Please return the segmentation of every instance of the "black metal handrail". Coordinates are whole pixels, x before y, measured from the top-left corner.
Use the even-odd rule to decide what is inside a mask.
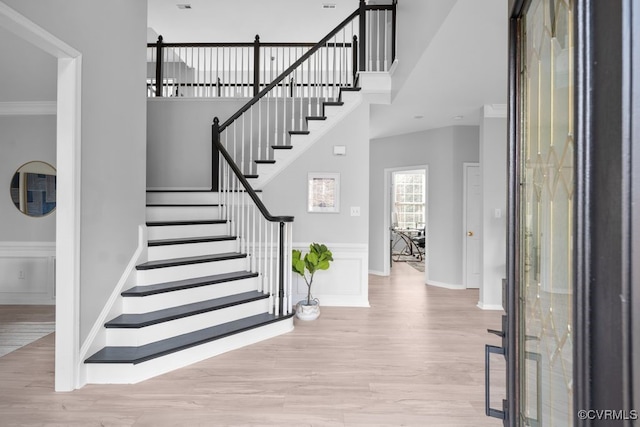
[[[360,14],[360,9],[357,9],[310,49],[277,77],[273,81],[250,100],[239,110],[222,124],[220,127],[220,131],[222,131],[232,123],[257,102],[285,79],[290,74],[310,57],[319,49],[324,46],[326,42],[336,35],[339,31],[356,17]]]
[[[248,194],[264,217],[266,219],[271,222],[293,222],[294,218],[293,216],[275,216],[271,214],[256,193],[236,164],[231,156],[223,145],[220,140],[220,134],[221,130],[218,117],[215,117],[213,121],[212,130],[212,135],[214,147],[225,159],[237,178],[243,186]],[[218,187],[217,186],[214,182],[214,187]]]

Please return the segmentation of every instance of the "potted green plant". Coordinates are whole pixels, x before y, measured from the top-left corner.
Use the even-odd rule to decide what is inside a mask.
[[[309,252],[303,256],[301,251],[294,249],[292,252],[292,270],[296,273],[303,277],[307,286],[307,298],[297,303],[296,310],[296,316],[302,320],[314,320],[320,315],[319,301],[311,296],[311,289],[315,273],[320,270],[328,270],[333,259],[331,251],[323,244],[312,243],[309,248]]]

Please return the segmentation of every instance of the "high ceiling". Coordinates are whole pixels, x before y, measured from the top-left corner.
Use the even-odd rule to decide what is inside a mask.
[[[478,125],[481,106],[488,104],[505,104],[507,89],[507,0],[398,0],[398,64],[394,77],[393,101],[392,105],[371,105],[371,139],[453,125]],[[357,0],[237,0],[232,1],[208,0],[148,0],[148,26],[168,42],[213,41],[252,41],[257,33],[263,41],[317,41],[359,6]],[[192,9],[178,9],[177,4],[190,4]],[[324,4],[333,4],[335,8],[323,8]]]

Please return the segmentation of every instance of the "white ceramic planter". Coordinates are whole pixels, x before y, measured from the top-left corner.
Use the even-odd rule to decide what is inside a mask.
[[[296,317],[301,320],[308,321],[314,320],[318,318],[320,314],[320,308],[319,303],[316,299],[311,301],[311,305],[307,305],[305,300],[301,300],[296,306]]]

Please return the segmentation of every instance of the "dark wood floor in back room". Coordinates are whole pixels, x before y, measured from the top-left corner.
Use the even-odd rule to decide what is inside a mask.
[[[499,329],[501,313],[477,309],[478,290],[449,290],[424,285],[423,274],[402,263],[396,263],[390,277],[370,276],[369,293],[371,308],[323,307],[321,317],[310,324],[296,321],[295,330],[288,334],[207,360],[135,385],[88,385],[76,392],[54,393],[54,333],[0,358],[0,425],[5,426],[406,426],[500,426],[502,422],[484,416],[484,343],[499,344],[498,338],[485,332],[487,328]],[[504,395],[504,373],[500,373],[501,359],[491,360],[497,371],[492,373],[492,405],[498,408]]]

